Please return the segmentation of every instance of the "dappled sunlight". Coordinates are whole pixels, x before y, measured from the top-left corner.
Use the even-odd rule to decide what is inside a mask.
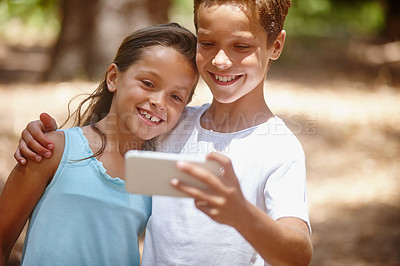
[[[398,62],[400,61],[400,41],[392,42],[381,44],[368,44],[364,42],[360,42],[354,40],[350,42],[348,52],[350,57],[352,57],[362,63],[365,63],[373,65],[379,65]]]

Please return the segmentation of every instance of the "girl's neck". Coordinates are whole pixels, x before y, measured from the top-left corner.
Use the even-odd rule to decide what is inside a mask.
[[[131,149],[141,149],[146,141],[138,138],[133,134],[123,134],[115,121],[111,121],[106,117],[94,125],[106,136],[106,141],[102,140],[101,136],[90,126],[86,126],[82,128],[83,132],[89,143],[90,148],[95,155],[99,151],[105,142],[105,147],[101,153],[95,158],[103,163],[103,167],[107,170],[107,174],[113,178],[118,177],[124,180],[124,156],[127,151]]]
[[[138,150],[142,149],[143,145],[145,144],[145,140],[141,139],[137,137],[132,133],[129,134],[121,132],[121,128],[115,120],[111,121],[110,120],[109,116],[107,116],[95,124],[103,133],[106,137],[106,148],[103,153],[112,153],[116,155],[123,157],[128,150]],[[100,135],[98,137],[96,142],[101,141]],[[99,135],[91,129],[92,133]]]

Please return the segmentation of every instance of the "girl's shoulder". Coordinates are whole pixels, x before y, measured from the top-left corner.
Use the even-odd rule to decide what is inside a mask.
[[[64,131],[62,130],[54,130],[56,131],[52,131],[44,133],[47,137],[53,141],[59,141],[64,142]]]
[[[53,143],[55,148],[57,147],[59,151],[61,149],[61,145],[63,148],[65,144],[65,135],[64,131],[60,130],[55,130],[57,131],[46,132],[45,134]]]
[[[53,142],[54,146],[54,148],[52,152],[52,156],[48,159],[46,159],[50,161],[48,163],[52,165],[56,168],[57,168],[59,163],[61,160],[64,151],[65,145],[65,133],[60,130],[56,130],[58,131],[53,131],[45,133],[46,136]]]

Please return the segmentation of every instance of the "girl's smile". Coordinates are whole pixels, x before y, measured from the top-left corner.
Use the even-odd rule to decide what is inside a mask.
[[[154,114],[150,111],[139,108],[137,108],[137,109],[139,113],[147,124],[151,126],[156,125],[158,125],[164,122],[165,120],[161,118]]]

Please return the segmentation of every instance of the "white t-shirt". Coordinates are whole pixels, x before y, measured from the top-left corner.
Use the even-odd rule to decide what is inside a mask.
[[[305,155],[299,142],[282,120],[276,117],[260,125],[236,132],[230,133],[223,133],[215,132],[202,128],[200,124],[200,117],[209,106],[208,104],[200,107],[187,107],[182,115],[180,122],[169,134],[159,138],[157,149],[165,152],[182,153],[206,154],[213,151],[217,151],[226,155],[231,159],[243,193],[247,200],[265,212],[273,219],[284,217],[297,217],[309,223],[306,190]],[[152,214],[148,222],[143,253],[142,265],[250,265],[262,265],[266,264],[260,256],[252,247],[234,228],[214,221],[195,207],[193,198],[179,198],[160,196],[153,196]]]

